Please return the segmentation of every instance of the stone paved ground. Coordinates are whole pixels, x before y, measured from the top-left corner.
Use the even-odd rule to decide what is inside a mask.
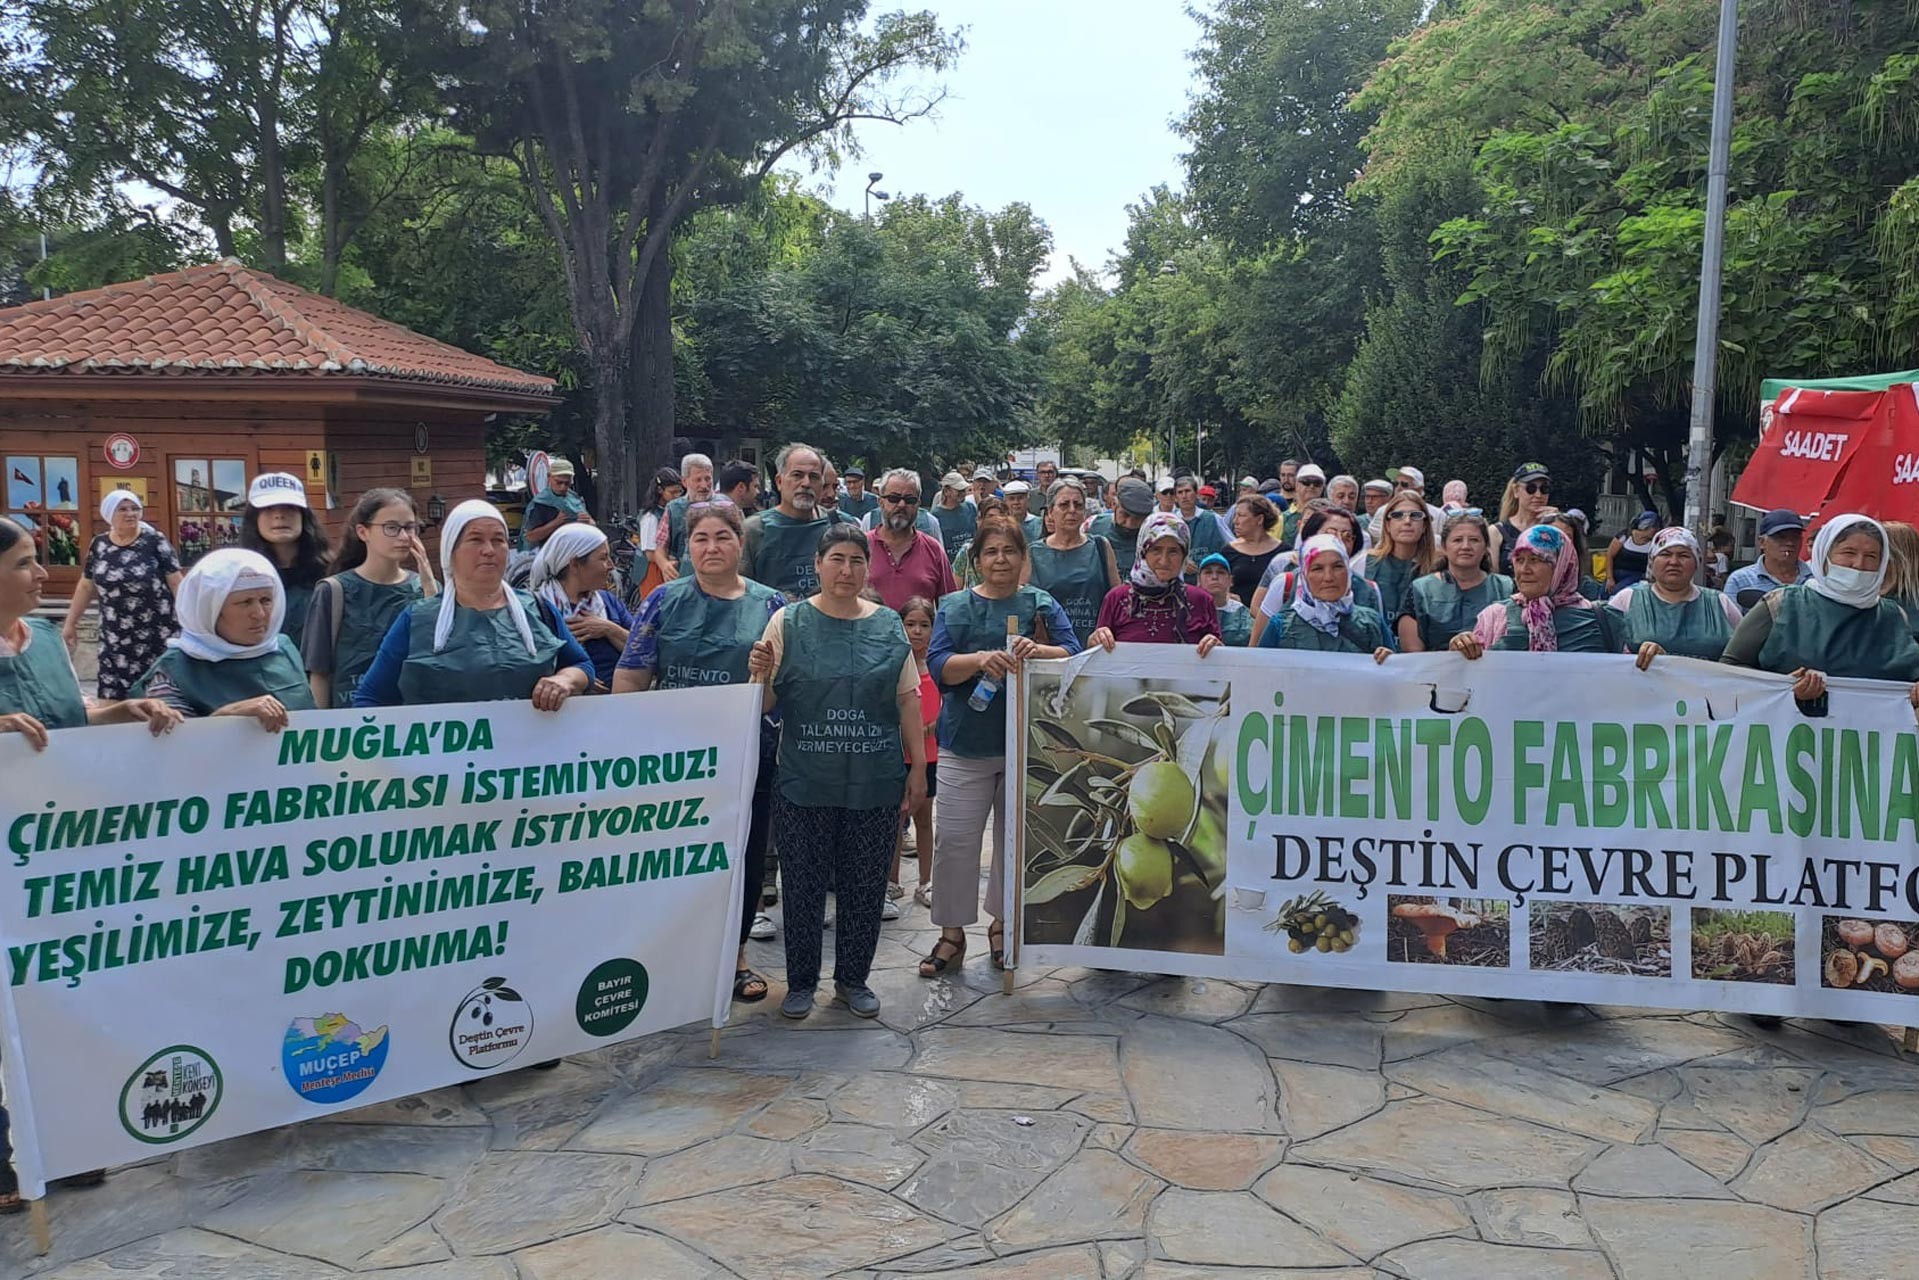
[[[519,1072],[118,1170],[103,1189],[53,1194],[54,1255],[30,1258],[23,1218],[0,1220],[0,1275],[72,1280],[307,1280],[373,1273],[396,1280],[551,1280],[931,1276],[978,1280],[1435,1277],[1660,1280],[1906,1280],[1919,1275],[1919,1064],[1900,1059],[1883,1031],[1807,1021],[1764,1033],[1740,1017],[1358,993],[1074,970],[1022,972],[1017,993],[1003,996],[978,940],[960,979],[924,983],[911,967],[935,934],[911,903],[904,921],[887,927],[874,984],[886,1003],[877,1025],[825,1008],[803,1025],[783,1024],[770,1000],[730,1027],[716,1062],[699,1027],[571,1059],[554,1073]],[[777,977],[777,944],[754,948]]]

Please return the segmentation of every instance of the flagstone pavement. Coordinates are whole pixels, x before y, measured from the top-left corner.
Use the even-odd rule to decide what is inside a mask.
[[[873,984],[886,1003],[876,1024],[826,1006],[801,1025],[779,1019],[779,944],[754,944],[755,963],[776,977],[772,999],[741,1011],[714,1060],[699,1026],[571,1058],[553,1072],[523,1071],[176,1154],[115,1172],[103,1188],[52,1193],[53,1253],[33,1258],[24,1217],[0,1219],[0,1276],[62,1280],[309,1280],[367,1274],[398,1280],[665,1280],[915,1276],[1000,1280],[1356,1280],[1371,1276],[1621,1280],[1906,1280],[1919,1275],[1919,1063],[1901,1058],[1885,1030],[1802,1020],[1768,1032],[1737,1016],[1352,992],[1068,969],[1023,971],[1007,996],[978,936],[959,976],[923,982],[912,967],[936,934],[909,898],[904,920],[886,927]]]

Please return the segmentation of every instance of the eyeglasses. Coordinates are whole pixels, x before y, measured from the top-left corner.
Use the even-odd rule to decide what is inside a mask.
[[[1525,492],[1538,495],[1543,494],[1549,495],[1552,491],[1552,484],[1548,481],[1533,481],[1526,483],[1523,487]]]
[[[1386,518],[1390,520],[1413,521],[1425,521],[1428,517],[1428,513],[1418,510],[1407,509],[1390,512]]]
[[[890,505],[902,504],[910,506],[918,506],[921,500],[919,496],[910,494],[881,494],[879,500]]]
[[[377,526],[383,534],[391,538],[411,537],[420,533],[423,527],[419,522],[383,522]]]
[[[1315,479],[1299,479],[1295,482],[1297,487],[1324,488],[1325,481]]]

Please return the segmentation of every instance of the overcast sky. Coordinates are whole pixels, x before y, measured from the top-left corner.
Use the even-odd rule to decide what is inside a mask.
[[[922,0],[948,28],[964,27],[967,49],[942,80],[950,92],[935,118],[902,125],[866,124],[858,132],[864,156],[848,164],[835,181],[819,176],[805,178],[838,206],[860,212],[869,171],[885,173],[878,190],[937,198],[958,191],[971,204],[995,209],[1024,199],[1053,231],[1055,251],[1045,284],[1066,274],[1069,255],[1098,270],[1123,241],[1127,206],[1157,182],[1180,186],[1183,143],[1169,123],[1185,109],[1193,79],[1189,54],[1199,30],[1178,0]],[[875,13],[903,6],[876,3]]]

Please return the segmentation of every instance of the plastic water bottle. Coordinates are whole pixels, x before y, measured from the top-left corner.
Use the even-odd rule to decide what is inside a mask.
[[[982,673],[977,679],[975,687],[968,700],[968,705],[974,712],[983,712],[991,705],[1001,688],[1001,681]],[[1009,615],[1006,620],[1006,636],[1005,649],[1010,652],[1013,640],[1019,633],[1017,616]]]

